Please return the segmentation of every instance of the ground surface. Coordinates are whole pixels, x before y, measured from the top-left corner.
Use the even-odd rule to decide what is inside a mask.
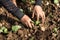
[[[3,8],[0,7],[0,25],[2,27],[2,26],[5,26],[6,28],[8,28],[9,31],[8,34],[0,33],[0,40],[60,40],[60,8],[53,4],[51,1],[50,4],[46,5],[46,1],[44,3],[42,3],[42,7],[46,15],[46,21],[45,21],[45,25],[47,28],[46,28],[46,31],[43,32],[43,31],[40,30],[40,28],[30,29],[29,28],[26,28],[20,22],[16,20],[16,18],[14,17]],[[21,24],[23,27],[16,32],[13,32],[11,31],[11,27],[12,25],[20,25]],[[55,33],[53,33],[53,30],[55,28],[57,29],[58,28],[57,32],[55,37]],[[27,10],[26,7],[23,8],[23,7],[22,8],[25,10],[24,12],[26,13],[26,10]],[[20,3],[21,4],[21,7],[24,4]],[[30,13],[30,12],[27,12],[27,13]],[[27,4],[27,5],[29,5]],[[25,5],[24,5],[25,6]]]

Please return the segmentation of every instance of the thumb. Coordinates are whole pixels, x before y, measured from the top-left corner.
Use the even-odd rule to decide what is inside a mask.
[[[34,9],[32,16],[33,19],[34,17],[34,15],[35,11]]]

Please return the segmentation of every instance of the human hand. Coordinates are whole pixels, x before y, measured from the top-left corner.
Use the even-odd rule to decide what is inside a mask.
[[[32,28],[33,26],[32,20],[26,15],[25,15],[21,18],[21,22],[27,26],[28,27]]]
[[[44,24],[45,18],[45,14],[42,9],[39,5],[36,5],[34,8],[32,16],[33,19],[35,14],[37,18],[37,21],[39,21],[39,18],[42,18],[42,24]]]

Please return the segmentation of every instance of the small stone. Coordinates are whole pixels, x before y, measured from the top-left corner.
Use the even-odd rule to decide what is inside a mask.
[[[28,34],[28,36],[31,36],[31,34]]]
[[[3,26],[5,23],[2,23]]]
[[[52,33],[52,34],[55,38],[57,35],[58,34]]]
[[[0,22],[0,27],[2,27],[2,24]]]
[[[46,5],[49,5],[49,2],[47,2]]]
[[[59,6],[59,3],[56,5]]]
[[[29,36],[25,35],[26,38]]]
[[[47,29],[45,27],[41,27],[41,30],[44,31]]]
[[[40,27],[42,31],[45,31],[47,29],[47,25],[45,28],[45,25],[41,24],[40,23]]]

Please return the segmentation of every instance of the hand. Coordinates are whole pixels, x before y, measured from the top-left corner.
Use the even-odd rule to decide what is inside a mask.
[[[32,28],[33,24],[31,22],[33,21],[26,15],[25,15],[21,18],[21,22],[27,26],[28,27]]]
[[[37,21],[39,21],[39,18],[42,18],[42,24],[44,24],[45,18],[45,14],[40,6],[36,5],[34,8],[32,17],[33,19],[35,14],[37,18]]]

